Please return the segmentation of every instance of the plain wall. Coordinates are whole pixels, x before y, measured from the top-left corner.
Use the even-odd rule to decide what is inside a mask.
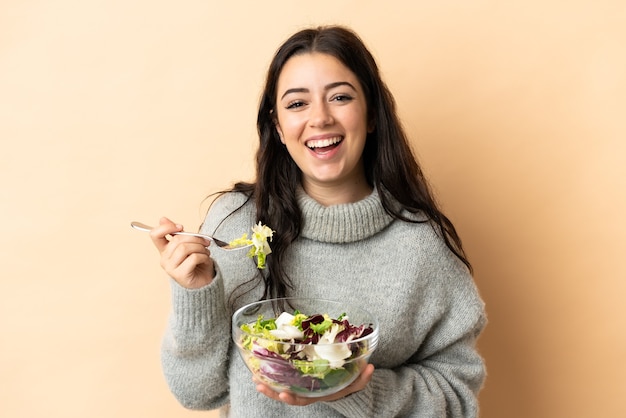
[[[352,26],[371,48],[393,93],[413,145],[445,211],[456,224],[475,268],[475,279],[487,304],[490,322],[479,344],[490,372],[481,399],[483,418],[573,418],[626,416],[624,366],[626,351],[625,279],[626,143],[626,13],[623,1],[341,1],[254,1],[2,0],[0,12],[0,416],[62,418],[217,416],[183,410],[168,391],[160,370],[159,346],[169,309],[169,286],[148,237],[128,227],[132,219],[154,224],[165,214],[194,231],[203,219],[205,197],[237,180],[254,178],[252,161],[256,145],[255,111],[266,67],[277,46],[292,32],[310,24],[340,23]]]

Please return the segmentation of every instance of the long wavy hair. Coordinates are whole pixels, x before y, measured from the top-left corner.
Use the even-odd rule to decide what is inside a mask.
[[[268,256],[266,274],[260,276],[265,283],[263,298],[283,297],[292,284],[282,267],[282,260],[291,243],[298,238],[302,224],[302,215],[296,200],[296,192],[301,183],[301,172],[280,140],[276,128],[277,82],[285,64],[292,56],[309,53],[323,53],[335,57],[356,75],[365,93],[369,119],[374,125],[374,130],[368,134],[362,157],[368,184],[379,189],[383,207],[394,218],[408,222],[416,222],[415,217],[405,216],[403,210],[413,214],[423,213],[427,216],[452,252],[471,270],[471,266],[464,252],[461,241],[452,223],[440,210],[434,198],[429,185],[412,151],[397,114],[395,100],[381,77],[375,60],[362,41],[352,30],[339,26],[327,26],[302,30],[293,35],[277,50],[269,67],[258,110],[257,125],[260,142],[256,157],[256,182],[237,182],[230,191],[242,192],[255,202],[257,220],[273,228],[275,232],[272,244],[272,254]],[[400,205],[393,204],[389,199],[395,199]]]

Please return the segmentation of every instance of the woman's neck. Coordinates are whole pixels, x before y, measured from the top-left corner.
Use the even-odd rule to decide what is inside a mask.
[[[322,184],[318,183],[304,182],[303,187],[305,191],[308,195],[319,203],[324,206],[329,206],[341,204],[352,203],[359,201],[370,195],[373,189],[364,178],[357,181],[339,184]]]

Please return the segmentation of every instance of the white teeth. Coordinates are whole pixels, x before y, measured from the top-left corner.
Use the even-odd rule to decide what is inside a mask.
[[[315,148],[321,148],[330,146],[338,143],[341,141],[341,137],[336,137],[332,138],[319,140],[314,140],[307,142],[306,146],[312,149]]]

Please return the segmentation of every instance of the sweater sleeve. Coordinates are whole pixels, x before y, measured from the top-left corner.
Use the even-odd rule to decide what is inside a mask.
[[[190,409],[203,410],[215,409],[228,402],[228,381],[227,370],[229,345],[230,323],[224,305],[223,281],[218,266],[216,266],[217,274],[212,283],[200,289],[185,289],[172,280],[172,311],[162,345],[161,352],[162,366],[166,381],[172,393],[183,406]]]
[[[473,418],[478,417],[478,395],[486,375],[484,363],[476,348],[477,339],[486,324],[484,304],[468,271],[457,261],[445,255],[446,261],[429,273],[432,277],[429,293],[423,300],[427,301],[419,310],[416,326],[425,329],[424,338],[409,359],[397,367],[376,369],[372,379],[365,389],[342,399],[329,403],[333,408],[346,417],[378,416],[390,417]]]
[[[216,275],[212,283],[199,289],[186,289],[172,280],[171,285],[172,310],[161,348],[162,368],[171,392],[185,408],[197,410],[209,410],[218,408],[230,401],[229,392],[230,388],[228,372],[229,360],[229,352],[232,346],[230,309],[226,305],[228,294],[240,279],[245,280],[250,269],[257,271],[253,263],[246,263],[248,267],[242,268],[242,261],[248,260],[245,253],[224,251],[211,248],[211,255],[215,263]],[[201,232],[213,234],[217,231],[219,238],[228,241],[239,236],[253,224],[253,218],[249,208],[239,212],[237,217],[228,217],[247,200],[245,196],[237,193],[229,193],[216,200],[210,210],[201,228]],[[221,223],[227,216],[230,222]]]

